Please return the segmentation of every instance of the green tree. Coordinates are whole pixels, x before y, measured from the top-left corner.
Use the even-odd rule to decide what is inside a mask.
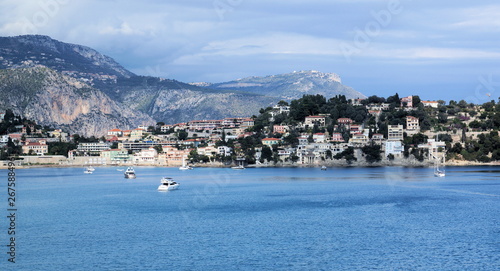
[[[186,140],[188,136],[188,133],[184,130],[180,130],[177,135],[178,139],[182,141],[182,140]]]
[[[273,159],[273,153],[271,149],[266,145],[265,144],[262,148],[261,158],[265,160],[270,161]]]

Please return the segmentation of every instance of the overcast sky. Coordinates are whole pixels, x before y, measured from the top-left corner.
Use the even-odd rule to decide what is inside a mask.
[[[314,70],[337,73],[342,77],[343,83],[367,95],[388,96],[398,92],[400,96],[417,95],[426,100],[465,100],[481,103],[500,96],[500,2],[492,0],[480,1],[458,0],[451,1],[419,0],[182,0],[177,1],[163,0],[134,1],[104,0],[0,0],[0,35],[42,34],[66,42],[86,45],[112,57],[128,69],[138,74],[165,77],[187,82],[221,82],[249,76],[263,76],[303,70]]]

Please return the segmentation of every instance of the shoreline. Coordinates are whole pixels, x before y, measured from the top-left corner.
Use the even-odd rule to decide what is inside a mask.
[[[351,168],[355,167],[364,168],[387,167],[421,168],[423,167],[430,168],[435,165],[429,161],[419,162],[414,160],[394,161],[383,161],[372,163],[356,161],[350,164],[345,161],[338,160],[336,161],[331,161],[315,164],[301,164],[283,163],[283,162],[275,164],[273,162],[265,164],[254,164],[246,165],[245,168],[318,168],[324,166],[328,168]],[[107,165],[97,164],[66,165],[62,164],[34,164],[32,165],[23,165],[15,166],[16,169],[45,168],[83,168],[88,166],[99,167],[126,167],[130,166],[137,167],[148,167],[171,168],[177,168],[180,166],[172,166],[148,164],[120,165],[106,164]],[[500,161],[484,163],[480,162],[457,160],[449,160],[442,166],[459,167],[482,166],[500,166]],[[232,164],[226,165],[222,163],[212,164],[198,164],[193,164],[193,168],[224,168],[229,169],[236,165]],[[8,169],[8,166],[0,166],[0,170],[4,169]]]

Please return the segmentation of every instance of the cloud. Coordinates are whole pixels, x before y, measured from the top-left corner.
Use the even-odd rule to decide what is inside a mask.
[[[500,10],[500,5],[490,5],[488,6],[474,7],[457,10],[457,13],[460,14],[460,18],[458,22],[452,24],[451,26],[457,28],[472,28],[476,31],[481,31],[496,32],[500,31],[500,16],[499,18]]]
[[[145,1],[86,0],[2,0],[0,4],[0,35],[16,35],[32,33],[49,35],[59,40],[89,46],[112,57],[131,70],[157,76],[168,76],[179,80],[196,81],[207,78],[214,82],[226,80],[231,76],[249,76],[258,73],[270,74],[306,69],[323,69],[341,74],[345,78],[371,78],[366,84],[383,85],[394,79],[394,74],[400,74],[399,78],[404,78],[405,69],[411,66],[415,73],[439,74],[443,68],[453,67],[457,74],[477,73],[479,69],[497,74],[496,63],[500,57],[498,50],[498,39],[500,6],[495,0],[485,0],[478,4],[467,0],[439,1],[424,0],[420,1],[400,0],[403,10],[398,14],[361,48],[356,47],[356,32],[375,20],[372,14],[387,8],[388,0],[310,0],[279,0],[273,1],[217,0],[227,5],[222,18],[213,1],[186,0],[180,1],[149,0]],[[345,45],[357,48],[351,62],[347,62],[342,49]],[[375,68],[380,71],[377,77],[369,77]]]

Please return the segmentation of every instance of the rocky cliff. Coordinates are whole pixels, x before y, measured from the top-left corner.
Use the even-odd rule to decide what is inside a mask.
[[[37,121],[38,123],[58,128],[63,128],[71,132],[87,136],[96,135],[104,135],[107,130],[114,127],[127,128],[133,128],[141,124],[152,125],[156,123],[151,117],[114,101],[101,91],[73,78],[61,74],[44,66],[37,67],[0,70],[0,110],[11,108],[15,113]]]

